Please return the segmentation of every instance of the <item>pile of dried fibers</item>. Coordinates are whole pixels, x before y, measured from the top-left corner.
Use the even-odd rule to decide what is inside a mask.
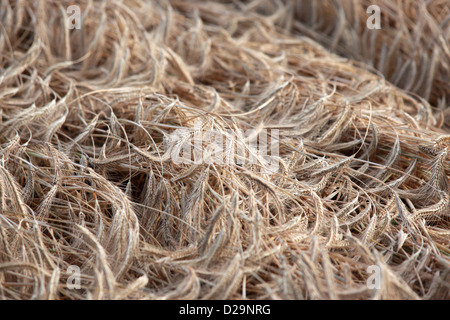
[[[449,299],[450,239],[449,153],[450,140],[444,118],[449,89],[448,10],[444,1],[427,1],[429,12],[422,4],[407,10],[379,0],[383,18],[381,30],[363,30],[366,1],[314,1],[313,9],[303,1],[199,1],[177,0],[77,1],[77,7],[69,9],[72,1],[42,0],[30,1],[0,0],[0,298],[8,299]],[[330,52],[322,44],[340,54],[354,53],[353,61]],[[402,16],[401,32],[396,34],[395,14]],[[321,14],[335,10],[336,18],[325,19]],[[350,9],[358,12],[349,23]],[[308,9],[316,13],[306,22]],[[352,49],[361,44],[361,53]],[[432,36],[440,40],[428,43]]]

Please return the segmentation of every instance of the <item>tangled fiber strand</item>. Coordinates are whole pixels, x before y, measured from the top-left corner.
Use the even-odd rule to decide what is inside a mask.
[[[4,299],[417,299],[449,298],[450,236],[448,175],[450,138],[442,128],[442,120],[427,101],[398,88],[359,63],[334,55],[310,38],[294,36],[278,25],[279,18],[270,18],[253,8],[269,1],[227,3],[191,1],[78,1],[82,14],[81,29],[68,29],[65,1],[5,1],[0,1],[0,297]],[[278,143],[277,172],[268,172],[266,158],[245,148],[242,154],[258,161],[241,163],[231,152],[226,161],[206,161],[176,162],[173,155],[192,143],[192,137],[214,131],[225,140],[234,132],[265,132]],[[446,90],[440,71],[416,84],[426,83],[427,98]],[[373,290],[368,284],[370,266],[377,266],[381,274],[381,285]],[[80,288],[70,288],[73,266],[80,268]],[[178,132],[174,145],[170,139]]]

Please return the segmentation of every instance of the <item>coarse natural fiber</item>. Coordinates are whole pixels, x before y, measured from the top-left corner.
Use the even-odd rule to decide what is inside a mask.
[[[449,10],[447,1],[376,1],[384,15],[381,30],[364,30],[367,1],[198,1],[178,0],[76,1],[81,10],[81,29],[69,29],[67,8],[72,1],[43,0],[29,1],[0,0],[0,297],[4,299],[450,299],[449,126],[445,118],[449,101]],[[167,139],[178,128],[189,133],[179,141],[188,141],[196,122],[202,122],[201,132],[215,131],[221,134],[250,130],[279,132],[278,171],[269,174],[260,163],[175,163]],[[72,287],[76,268],[80,268],[80,288]],[[380,275],[378,284],[373,282],[373,269]]]
[[[341,55],[360,61],[377,70],[389,81],[399,87],[417,94],[442,110],[449,106],[450,94],[450,5],[447,0],[416,1],[404,0],[399,1],[383,0],[319,0],[315,1],[303,0],[274,0],[270,1],[252,1],[242,8],[247,11],[254,11],[271,16],[273,23],[293,33],[300,33],[308,36]],[[380,7],[380,30],[367,28],[367,20],[372,12],[371,5]],[[446,109],[447,125],[450,130],[450,109]]]

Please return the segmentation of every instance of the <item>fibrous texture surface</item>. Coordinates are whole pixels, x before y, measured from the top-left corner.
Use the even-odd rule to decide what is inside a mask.
[[[447,1],[373,1],[381,7],[381,30],[366,29],[368,1],[142,1],[77,1],[80,14],[80,28],[71,28],[70,1],[0,1],[0,6],[0,298],[10,299],[448,299],[450,275],[449,117],[449,7]],[[263,135],[272,147],[269,159],[246,142]],[[192,159],[174,157],[192,147]],[[218,144],[221,140],[223,158],[215,157]]]

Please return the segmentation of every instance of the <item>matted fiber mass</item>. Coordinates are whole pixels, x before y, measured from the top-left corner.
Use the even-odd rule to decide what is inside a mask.
[[[449,299],[450,237],[448,128],[449,10],[444,1],[403,1],[403,8],[378,0],[384,17],[382,30],[364,30],[366,1],[314,1],[314,6],[286,1],[77,1],[81,11],[81,29],[69,29],[67,8],[72,1],[12,1],[0,0],[0,298],[11,299]],[[254,163],[201,161],[196,163],[177,163],[170,155],[193,135],[213,131],[227,137],[234,132],[278,132],[277,172],[268,172],[259,153]],[[177,129],[187,133],[172,148],[167,140]],[[70,287],[74,268],[81,270],[80,288]],[[381,273],[378,289],[371,287],[371,269]],[[410,19],[419,19],[425,27],[412,29]],[[394,18],[402,16],[406,22],[398,28]]]

